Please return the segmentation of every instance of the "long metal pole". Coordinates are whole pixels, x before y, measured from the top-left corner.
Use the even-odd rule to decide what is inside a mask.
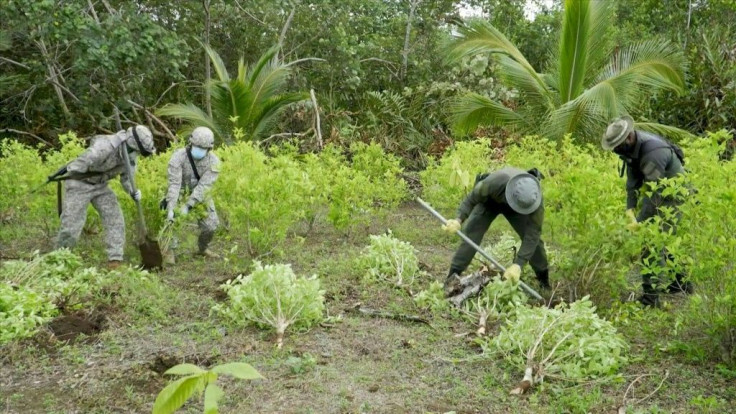
[[[505,267],[500,264],[467,236],[459,230],[455,232],[459,236],[468,244],[500,270],[505,273]],[[417,202],[428,211],[437,218],[445,225],[448,221],[438,212],[422,199],[417,197]],[[539,300],[544,300],[542,296],[522,281],[520,279],[519,283],[522,288],[531,296]]]

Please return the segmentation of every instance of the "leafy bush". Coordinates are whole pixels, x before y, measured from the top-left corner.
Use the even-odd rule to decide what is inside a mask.
[[[255,262],[253,272],[246,277],[242,275],[220,286],[228,293],[229,303],[215,306],[214,310],[235,324],[252,323],[262,328],[272,328],[276,330],[278,347],[282,347],[284,334],[287,327],[307,328],[323,320],[324,306],[324,291],[320,289],[320,282],[316,275],[306,278],[296,276],[289,264],[263,265],[259,262]]]
[[[222,161],[221,171],[214,189],[214,197],[219,211],[234,233],[245,238],[248,253],[252,255],[263,254],[276,247],[285,239],[289,229],[304,216],[301,205],[311,184],[309,175],[301,170],[297,162],[288,156],[268,157],[251,143],[239,142],[237,144],[221,148],[218,152]]]
[[[437,281],[432,281],[427,289],[419,292],[413,298],[417,306],[424,309],[427,309],[434,313],[439,313],[447,311],[451,309],[450,302],[445,297],[444,289],[442,283]]]
[[[358,260],[361,268],[365,270],[364,276],[370,280],[377,280],[390,283],[398,287],[410,287],[420,272],[418,259],[414,247],[409,243],[395,238],[390,232],[387,234],[370,236],[370,244],[366,247]]]
[[[624,354],[628,346],[611,323],[598,317],[588,297],[569,305],[563,304],[553,309],[542,307],[516,307],[515,317],[508,320],[496,337],[488,340],[482,344],[484,351],[490,354],[500,353],[506,361],[520,370],[532,369],[536,382],[541,382],[546,377],[575,382],[613,375],[627,360]]]
[[[36,292],[50,303],[59,308],[75,309],[85,305],[85,300],[99,291],[100,285],[99,281],[104,277],[95,267],[83,268],[81,258],[66,249],[61,249],[42,255],[36,252],[30,261],[17,260],[4,262],[0,270],[0,279],[12,285],[20,286]]]
[[[456,147],[449,151],[438,161],[432,161],[426,169],[420,173],[420,181],[422,185],[422,197],[444,215],[453,214],[463,197],[474,187],[476,174],[488,172],[491,168],[492,163],[491,159],[492,151],[490,147],[490,141],[485,138],[470,142],[458,142]]]
[[[0,287],[0,345],[16,339],[26,338],[35,334],[38,327],[46,323],[59,313],[57,308],[43,295],[23,286],[13,286],[8,283],[2,283]]]

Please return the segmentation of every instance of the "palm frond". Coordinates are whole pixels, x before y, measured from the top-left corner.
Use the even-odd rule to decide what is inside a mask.
[[[205,126],[213,130],[214,133],[218,136],[223,137],[222,132],[212,120],[204,111],[192,104],[168,104],[156,111],[156,116],[172,117],[186,121],[194,126]],[[190,131],[194,127],[188,127]]]
[[[273,62],[275,57],[278,52],[279,48],[278,46],[274,46],[268,50],[261,56],[256,64],[251,68],[248,76],[249,78],[249,82],[252,86],[256,81],[256,79],[260,76],[262,71],[264,67],[270,63],[274,64],[277,62]]]
[[[499,78],[505,86],[519,90],[524,97],[528,105],[541,106],[548,110],[553,109],[553,103],[550,92],[547,86],[547,82],[542,74],[537,74],[538,77],[531,76],[527,70],[522,67],[519,63],[507,56],[500,56],[497,60],[499,67],[498,73]],[[542,80],[542,85],[538,82]]]
[[[477,20],[459,28],[460,36],[450,44],[450,47],[447,53],[447,59],[451,62],[455,62],[463,58],[485,53],[494,54],[505,56],[517,63],[517,64],[537,86],[538,93],[550,100],[545,83],[540,76],[513,43],[508,40],[502,33],[489,23],[481,20]]]
[[[585,85],[589,85],[596,77],[599,72],[609,61],[612,50],[612,43],[611,39],[610,28],[613,16],[613,2],[607,1],[592,1],[590,4],[590,27],[588,45],[588,54],[585,81]]]
[[[561,102],[565,103],[576,98],[583,89],[588,57],[588,43],[590,39],[591,21],[591,6],[589,0],[566,0],[565,4],[560,46],[560,58],[559,62],[560,70],[559,90]]]
[[[525,123],[525,119],[515,112],[499,103],[494,101],[487,97],[479,94],[472,93],[451,102],[450,106],[451,120],[455,129],[461,133],[466,134],[475,130],[479,125],[514,126],[520,126]]]
[[[270,99],[263,104],[260,116],[256,121],[252,129],[251,139],[258,139],[276,122],[278,116],[286,107],[295,103],[305,101],[309,99],[309,94],[305,93],[286,93]]]
[[[260,72],[251,85],[251,91],[253,98],[250,110],[256,107],[255,106],[267,101],[274,97],[281,90],[285,88],[287,80],[291,73],[291,69],[283,65],[274,66],[268,63]]]
[[[604,105],[605,99],[593,99],[588,95],[584,94],[573,100],[568,102],[551,112],[547,116],[542,128],[542,134],[553,139],[559,139],[568,134],[573,134],[577,137],[583,140],[590,140],[597,137],[605,126],[608,119],[604,114],[606,110]]]
[[[645,131],[655,133],[673,141],[679,141],[685,139],[689,139],[696,138],[696,136],[688,131],[676,127],[650,122],[635,122],[635,128]]]
[[[684,73],[686,62],[682,54],[667,41],[650,40],[635,44],[616,53],[599,78],[597,82],[608,82],[617,90],[628,88],[649,88],[670,90],[680,94],[684,89]],[[635,96],[632,90],[629,96]]]
[[[212,63],[219,80],[223,82],[229,81],[230,79],[228,72],[219,54],[210,47],[205,45],[205,49]]]

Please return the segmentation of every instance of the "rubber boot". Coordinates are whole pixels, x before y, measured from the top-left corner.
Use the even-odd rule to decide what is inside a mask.
[[[549,283],[549,271],[547,268],[546,270],[535,272],[536,278],[541,286],[542,287],[546,289],[550,289],[551,287]]]
[[[445,293],[445,297],[451,297],[462,291],[460,284],[460,272],[456,270],[451,268],[445,280],[443,288]]]
[[[121,267],[123,263],[122,261],[116,260],[111,260],[109,261],[108,261],[106,266],[108,270],[115,270]]]
[[[638,298],[638,302],[645,307],[651,307],[656,308],[660,307],[659,297],[658,292],[654,289],[652,285],[648,284],[643,284],[643,294]]]
[[[176,262],[174,251],[172,249],[168,249],[163,252],[163,263],[167,265],[174,265]]]
[[[210,250],[211,249],[205,248],[204,250],[200,250],[197,254],[204,257],[212,259],[216,259],[220,257],[220,256]]]

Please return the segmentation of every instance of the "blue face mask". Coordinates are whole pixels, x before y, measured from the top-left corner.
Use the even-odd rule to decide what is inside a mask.
[[[197,160],[200,160],[204,158],[207,154],[208,150],[204,148],[201,148],[196,146],[192,146],[191,149],[191,153],[193,158]]]

